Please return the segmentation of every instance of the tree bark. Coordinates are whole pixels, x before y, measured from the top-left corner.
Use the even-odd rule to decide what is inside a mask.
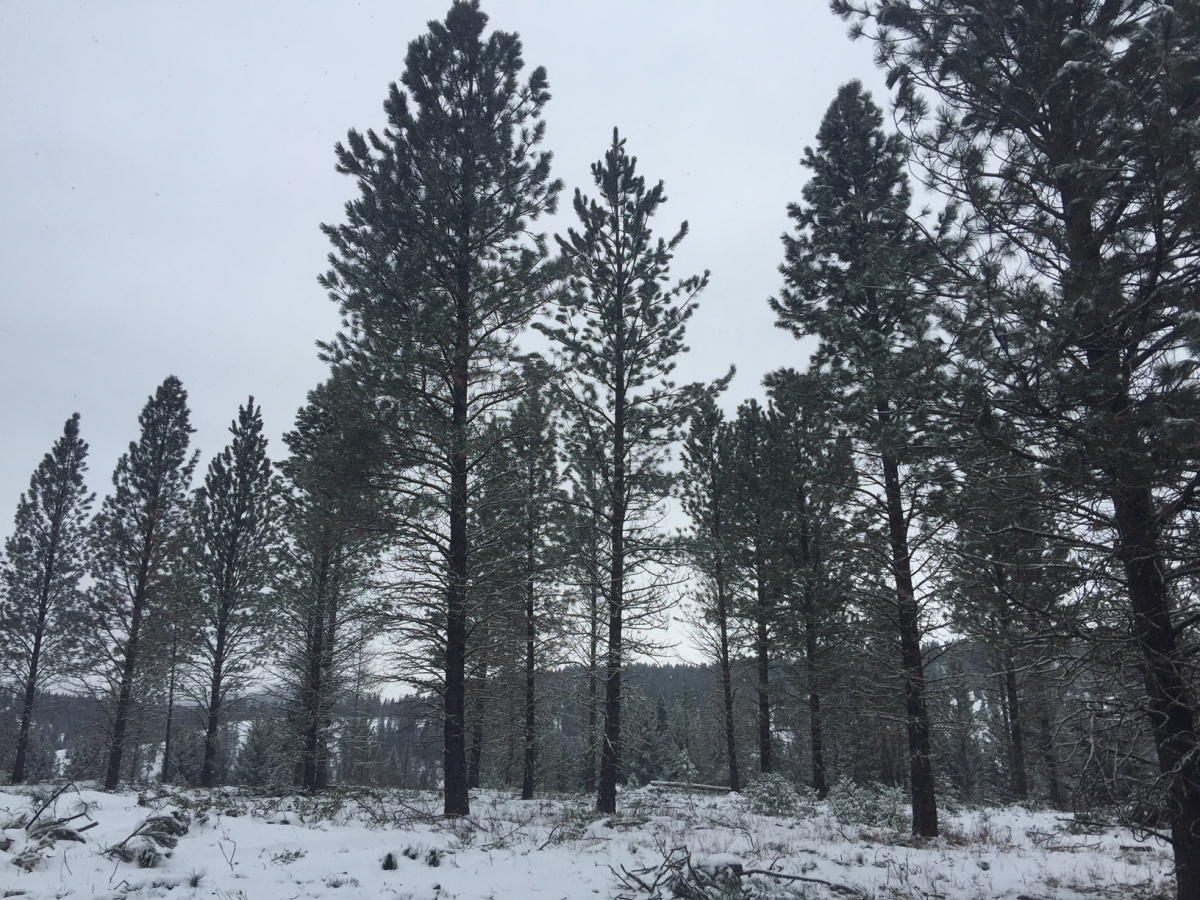
[[[25,779],[26,760],[32,725],[32,717],[36,695],[37,681],[44,627],[39,627],[38,633],[34,637],[34,646],[28,676],[24,686],[22,711],[15,758],[11,779],[12,784],[22,783]]]
[[[210,681],[205,743],[200,783],[203,788],[210,788],[214,786],[216,771],[217,742],[223,701],[223,664],[227,639],[228,611],[227,599],[222,597],[214,653],[214,663]]]
[[[828,792],[823,746],[823,723],[818,686],[817,653],[817,625],[813,594],[813,587],[820,565],[819,529],[813,529],[809,523],[807,498],[803,490],[799,498],[800,520],[800,559],[804,569],[803,605],[805,636],[805,654],[810,720],[810,751],[812,770],[812,785],[819,799],[825,799]]]
[[[473,701],[471,705],[471,735],[468,756],[468,788],[479,788],[481,784],[482,756],[484,737],[484,720],[488,673],[487,666],[485,662],[478,669],[474,680]]]
[[[1046,768],[1048,786],[1048,798],[1052,807],[1060,810],[1065,805],[1058,774],[1057,760],[1054,751],[1052,730],[1049,717],[1043,714],[1039,721],[1041,736],[1043,761]]]
[[[755,549],[756,589],[756,617],[755,648],[757,673],[758,737],[760,773],[767,774],[773,772],[771,733],[769,628],[768,623],[768,603],[765,566],[760,549],[757,545]]]
[[[590,585],[589,648],[587,680],[587,716],[585,748],[582,777],[583,790],[589,794],[596,790],[597,722],[597,713],[599,670],[599,631],[600,627],[598,593],[596,585]]]
[[[625,435],[624,381],[625,374],[619,361],[615,381],[617,385],[614,407],[612,486],[611,555],[607,660],[605,683],[604,730],[601,752],[597,810],[602,813],[616,814],[616,785],[619,778],[622,653],[624,565],[624,535],[626,508]]]
[[[160,782],[164,784],[170,783],[173,777],[173,772],[171,760],[173,729],[174,701],[176,689],[176,681],[179,644],[177,625],[172,630],[172,643],[168,691],[166,720],[164,734],[164,748],[162,764],[160,774]]]
[[[28,749],[32,728],[33,712],[37,697],[37,688],[45,637],[50,618],[53,583],[60,556],[64,525],[69,499],[68,482],[60,482],[50,526],[45,565],[41,572],[38,602],[38,617],[34,636],[29,669],[23,692],[23,704],[11,783],[18,784],[25,781]]]
[[[104,791],[114,791],[119,786],[125,738],[132,704],[133,684],[140,647],[140,632],[149,583],[149,570],[153,547],[153,536],[151,532],[144,538],[132,603],[130,630],[126,638],[105,782]]]
[[[473,259],[459,260],[457,277],[455,356],[452,369],[452,445],[450,449],[449,552],[447,579],[446,646],[444,697],[444,814],[448,816],[469,815],[465,717],[465,669],[467,650],[467,590],[469,574],[468,511],[468,464],[466,438],[468,423],[468,382],[471,335],[470,269]],[[463,237],[470,233],[468,213]]]
[[[904,514],[898,465],[894,457],[885,452],[882,457],[892,559],[892,571],[896,587],[898,627],[900,642],[903,686],[906,704],[906,719],[913,814],[912,833],[924,837],[935,837],[939,833],[933,773],[930,726],[925,697],[925,683],[920,642],[919,612],[914,592],[907,535],[907,523]],[[885,406],[881,411],[881,418],[886,418],[887,410]]]
[[[325,687],[323,663],[325,627],[322,603],[318,600],[318,607],[309,616],[310,637],[307,686],[303,700],[305,724],[303,743],[303,761],[302,784],[306,791],[316,791],[318,786],[318,769],[321,752],[321,718],[322,698]]]
[[[728,629],[729,601],[725,573],[719,560],[716,567],[717,613],[719,633],[719,661],[722,690],[724,725],[728,763],[730,790],[736,792],[741,791],[736,738],[733,693],[732,686],[732,667]]]
[[[522,799],[529,800],[533,798],[535,782],[535,769],[537,752],[536,733],[535,656],[536,641],[535,602],[535,590],[533,581],[531,576],[526,586],[525,609],[526,628],[525,683],[524,759],[522,787]],[[532,546],[527,546],[527,550],[532,560]]]
[[[1164,565],[1158,539],[1154,499],[1149,489],[1122,485],[1112,492],[1119,541],[1117,549],[1125,571],[1133,616],[1132,631],[1142,655],[1149,716],[1161,773],[1167,781],[1168,810],[1176,869],[1178,900],[1200,900],[1200,747],[1195,726],[1195,704],[1184,655],[1179,648],[1163,573]]]
[[[1004,680],[1010,742],[1010,794],[1014,800],[1024,800],[1028,798],[1028,784],[1024,746],[1023,724],[1020,709],[1016,671],[1011,648],[1006,648],[1003,653],[1004,663]]]
[[[817,650],[816,624],[813,617],[811,596],[806,588],[805,608],[806,658],[810,721],[810,750],[812,769],[812,785],[819,799],[825,799],[828,792],[823,746],[823,721],[818,688],[818,678],[816,662]]]

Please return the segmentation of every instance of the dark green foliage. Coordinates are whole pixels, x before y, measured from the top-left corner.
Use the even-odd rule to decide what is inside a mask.
[[[511,365],[514,337],[538,308],[547,279],[544,239],[529,232],[530,223],[553,209],[560,185],[549,177],[550,155],[538,149],[544,133],[541,111],[549,97],[545,71],[539,68],[521,85],[521,43],[515,34],[496,31],[484,38],[487,19],[476,2],[455,2],[444,22],[431,22],[429,33],[409,44],[401,90],[392,84],[385,106],[389,127],[381,134],[350,131],[346,145],[337,145],[338,170],[357,179],[360,197],[346,205],[346,225],[323,227],[332,242],[331,269],[321,280],[340,307],[346,326],[325,354],[335,366],[351,367],[369,399],[366,408],[377,414],[389,457],[374,483],[399,499],[391,531],[412,549],[412,567],[424,583],[424,601],[411,618],[425,622],[424,643],[440,655],[445,732],[445,812],[454,816],[468,813],[465,702],[470,544],[468,518],[475,490],[471,469],[487,447],[480,432],[488,410],[520,393],[519,371]]]
[[[79,417],[77,413],[65,422],[63,434],[35,469],[28,491],[20,497],[12,535],[5,541],[5,555],[0,567],[0,672],[20,690],[20,723],[16,738],[11,783],[20,783],[34,774],[26,769],[38,693],[49,680],[73,673],[80,632],[85,620],[83,599],[77,587],[86,567],[86,525],[93,497],[84,484],[88,446],[79,436]]]
[[[492,451],[479,467],[480,489],[474,515],[475,561],[470,690],[472,694],[473,763],[479,761],[486,732],[512,735],[521,747],[510,749],[509,758],[520,760],[523,798],[532,798],[536,780],[539,739],[537,681],[552,657],[562,624],[555,563],[562,557],[559,521],[562,497],[558,486],[557,447],[553,400],[545,385],[550,373],[538,358],[527,362],[526,387],[507,418],[496,423],[497,438]],[[478,765],[472,765],[472,783],[478,781]],[[490,710],[498,715],[485,725],[484,720]]]
[[[941,340],[931,334],[933,305],[943,273],[941,262],[951,217],[942,217],[932,239],[910,215],[911,192],[905,172],[907,153],[903,140],[882,130],[882,113],[857,81],[844,85],[822,119],[816,150],[807,148],[802,164],[813,172],[803,191],[804,203],[788,207],[797,233],[785,236],[784,291],[770,303],[779,316],[778,324],[799,335],[816,334],[822,342],[812,364],[821,369],[838,419],[851,429],[860,451],[870,460],[870,475],[880,488],[869,496],[879,521],[886,523],[888,580],[894,584],[893,615],[898,627],[909,736],[914,834],[937,835],[929,724],[920,643],[920,603],[914,589],[910,523],[922,515],[918,498],[931,480],[926,431],[935,408],[944,353]]]
[[[608,617],[604,723],[598,801],[600,812],[615,812],[620,740],[621,671],[626,651],[624,629],[630,610],[646,604],[626,587],[632,573],[645,572],[663,559],[655,553],[646,522],[670,491],[672,478],[662,464],[702,389],[700,385],[679,386],[670,380],[677,355],[686,349],[683,340],[687,321],[695,310],[694,297],[706,284],[707,276],[690,278],[664,289],[673,250],[687,233],[686,222],[670,241],[654,238],[650,222],[665,199],[662,182],[648,189],[615,129],[612,144],[591,170],[599,196],[592,200],[577,190],[572,203],[582,229],[558,238],[568,285],[559,297],[553,324],[537,326],[561,349],[563,367],[573,375],[565,391],[564,410],[606,472],[599,514],[608,532],[609,565],[604,577]]]
[[[693,412],[683,452],[682,506],[693,522],[687,545],[690,557],[704,581],[698,600],[703,648],[715,663],[722,693],[723,733],[730,790],[739,792],[741,785],[734,712],[733,662],[739,643],[734,611],[735,587],[739,580],[736,553],[740,536],[736,524],[736,504],[735,455],[733,434],[712,396],[703,397]]]
[[[335,705],[348,695],[350,670],[367,635],[377,627],[385,610],[365,592],[378,542],[372,527],[387,508],[365,480],[377,464],[378,434],[365,417],[346,370],[338,370],[331,379],[310,392],[307,405],[298,412],[295,429],[284,437],[292,455],[281,465],[287,486],[283,499],[283,522],[287,535],[278,585],[276,668],[281,679],[286,731],[298,757],[299,782],[307,791],[319,790],[329,783]]]
[[[196,659],[204,687],[204,704],[207,722],[201,785],[210,788],[215,782],[218,735],[227,694],[242,687],[245,677],[262,662],[262,652],[273,632],[267,590],[276,557],[277,535],[277,504],[261,414],[251,397],[230,428],[232,442],[210,462],[203,485],[196,490],[193,503],[193,554],[198,592],[195,609],[198,637]]]
[[[1179,577],[1193,565],[1194,555],[1183,549],[1194,523],[1200,383],[1195,379],[1196,283],[1200,244],[1200,197],[1195,178],[1199,20],[1194,4],[1125,0],[1101,3],[1008,0],[985,5],[946,0],[875,3],[838,0],[834,8],[863,30],[874,20],[879,60],[888,70],[929,182],[968,208],[979,239],[962,300],[948,313],[948,325],[969,342],[962,361],[981,432],[1018,440],[1008,450],[1040,464],[1056,495],[1070,497],[1071,528],[1109,546],[1127,603],[1119,615],[1131,630],[1145,667],[1146,705],[1162,779],[1158,787],[1170,816],[1180,898],[1200,898],[1200,760],[1193,656],[1196,618],[1178,609],[1193,589]],[[1002,417],[1019,427],[993,430]],[[928,97],[940,107],[931,122]]]
[[[134,831],[122,841],[105,849],[105,855],[127,863],[136,862],[140,868],[154,868],[170,857],[180,838],[189,833],[190,815],[182,810],[173,810],[169,812],[151,815],[138,824]]]
[[[774,638],[785,655],[804,658],[803,690],[807,697],[813,790],[823,799],[828,788],[824,745],[826,717],[820,699],[836,672],[827,659],[832,646],[843,640],[856,564],[853,531],[848,521],[858,483],[849,434],[830,409],[825,380],[820,370],[802,374],[786,369],[770,373],[764,381],[769,395],[765,468],[769,492],[763,496],[772,521],[771,537],[781,584]]]
[[[191,431],[186,393],[177,377],[169,376],[148,401],[139,418],[140,437],[119,460],[113,475],[113,493],[106,498],[91,530],[94,584],[88,593],[90,649],[112,706],[112,726],[105,789],[114,790],[121,778],[125,738],[141,678],[147,674],[147,629],[159,603],[166,599],[179,572],[181,553],[185,541],[187,514],[186,498],[196,458],[187,454]]]
[[[276,716],[261,713],[252,720],[238,754],[234,771],[234,780],[241,785],[257,788],[278,788],[292,783],[292,763],[297,754],[288,746],[287,733]]]
[[[740,404],[732,427],[734,510],[739,538],[739,565],[746,585],[736,605],[739,618],[743,621],[756,674],[759,773],[773,772],[770,674],[773,660],[778,653],[775,631],[780,621],[779,609],[783,573],[777,553],[778,533],[775,506],[781,486],[772,463],[771,429],[766,412],[756,400],[751,399]]]

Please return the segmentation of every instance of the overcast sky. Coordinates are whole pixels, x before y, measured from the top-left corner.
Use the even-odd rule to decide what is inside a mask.
[[[9,0],[0,5],[0,385],[0,536],[11,532],[12,513],[33,469],[76,410],[91,451],[89,485],[102,498],[118,456],[137,435],[137,414],[165,375],[179,375],[187,389],[203,465],[224,445],[236,409],[251,393],[262,406],[274,457],[306,392],[325,376],[313,343],[335,333],[339,317],[317,282],[329,248],[318,224],[339,222],[356,185],[334,171],[333,145],[350,129],[382,128],[386,86],[400,77],[407,44],[447,10],[449,2],[53,2]],[[712,378],[737,365],[727,405],[759,393],[762,374],[783,365],[804,366],[809,349],[775,326],[766,299],[777,291],[787,202],[798,199],[806,174],[798,163],[839,83],[860,77],[882,102],[885,94],[866,43],[851,43],[823,0],[774,2],[589,0],[484,2],[493,27],[521,34],[526,66],[546,66],[553,98],[544,111],[554,174],[567,184],[561,213],[543,226],[550,233],[571,226],[570,191],[591,192],[589,169],[619,126],[646,179],[665,181],[667,197],[656,231],[667,237],[686,218],[692,231],[677,254],[673,274],[682,277],[710,268],[712,281],[688,330],[691,353],[679,366],[681,379]]]

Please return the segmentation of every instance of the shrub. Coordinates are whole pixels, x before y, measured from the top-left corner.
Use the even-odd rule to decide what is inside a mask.
[[[750,806],[751,811],[759,815],[778,816],[790,816],[811,815],[815,810],[816,795],[806,787],[799,788],[784,776],[772,773],[762,775],[751,784],[743,793]]]
[[[842,824],[859,824],[874,827],[887,827],[902,831],[910,826],[910,817],[905,796],[901,788],[872,784],[861,784],[845,778],[838,780],[829,792],[828,799],[831,810]]]

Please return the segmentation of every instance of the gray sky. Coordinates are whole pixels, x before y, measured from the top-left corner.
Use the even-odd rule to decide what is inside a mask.
[[[136,418],[148,396],[167,374],[178,374],[188,391],[202,464],[227,441],[226,428],[249,393],[262,405],[274,457],[306,392],[325,376],[313,345],[338,327],[336,308],[315,282],[329,249],[318,223],[337,222],[356,185],[334,171],[333,145],[351,128],[381,128],[387,84],[400,78],[407,44],[448,9],[449,0],[370,2],[6,2],[0,5],[0,495],[0,535],[8,534],[19,493],[72,412],[81,412],[83,437],[91,444],[89,485],[102,498],[117,457],[137,434]],[[809,350],[774,325],[765,299],[778,290],[786,203],[798,199],[806,175],[798,163],[839,83],[858,76],[882,103],[886,94],[865,42],[851,43],[824,1],[594,0],[484,0],[493,27],[520,33],[527,67],[546,66],[553,98],[544,111],[554,173],[567,184],[558,218],[543,224],[549,234],[574,224],[568,197],[577,185],[592,194],[589,171],[618,125],[647,180],[665,180],[667,197],[657,230],[666,237],[686,218],[692,230],[675,258],[676,277],[711,269],[713,278],[688,331],[692,351],[678,369],[681,379],[712,378],[737,364],[728,404],[758,393],[761,375],[784,364],[803,367]]]

